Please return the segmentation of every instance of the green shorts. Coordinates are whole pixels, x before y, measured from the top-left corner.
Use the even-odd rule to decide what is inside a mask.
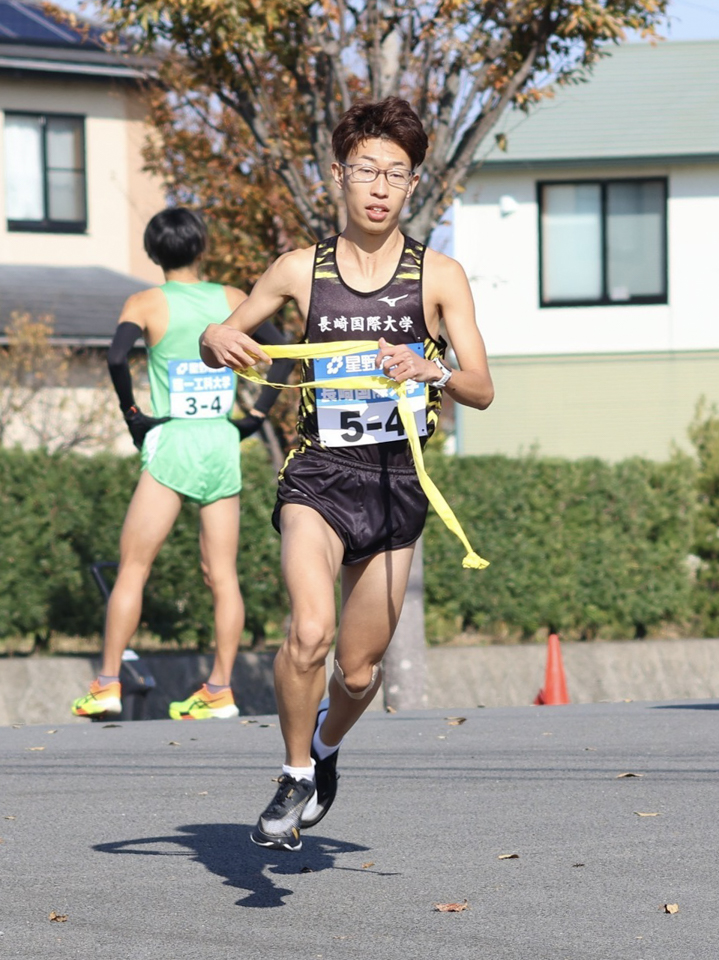
[[[193,501],[203,505],[238,494],[241,488],[240,447],[240,434],[236,428],[225,417],[198,421],[172,420],[153,428],[145,438],[142,449],[142,466],[158,482]]]

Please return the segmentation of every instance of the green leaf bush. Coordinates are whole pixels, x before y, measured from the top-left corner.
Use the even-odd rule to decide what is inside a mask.
[[[695,611],[706,611],[706,627],[716,629],[716,605],[701,600],[701,591],[716,585],[716,576],[695,577],[687,560],[694,550],[694,524],[700,505],[715,495],[707,479],[699,492],[696,466],[687,456],[664,463],[635,459],[612,465],[596,459],[569,461],[536,457],[445,457],[432,448],[427,455],[430,473],[455,511],[475,548],[492,563],[484,572],[461,570],[462,547],[431,509],[425,535],[425,598],[428,640],[440,643],[467,629],[497,642],[539,638],[552,628],[571,638],[628,638],[654,635],[666,631],[701,633],[705,626]],[[101,634],[105,608],[89,570],[93,561],[117,559],[120,530],[138,476],[139,460],[103,454],[91,457],[0,449],[0,637],[34,635],[48,638],[52,632],[86,636]],[[262,445],[252,440],[242,447],[243,479],[239,573],[246,606],[247,629],[256,640],[281,630],[288,606],[280,572],[279,539],[270,522],[277,482]],[[158,557],[144,595],[143,627],[155,635],[206,648],[212,641],[212,603],[199,569],[197,507],[186,503],[171,535]],[[707,545],[717,524],[713,514],[700,530]]]

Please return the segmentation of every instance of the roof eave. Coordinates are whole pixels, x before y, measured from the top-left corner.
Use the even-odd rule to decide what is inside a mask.
[[[564,157],[560,158],[483,160],[475,162],[470,169],[470,174],[478,173],[482,170],[505,171],[537,170],[560,167],[582,167],[640,165],[653,165],[711,163],[719,163],[719,151],[705,153],[640,155],[593,157]]]

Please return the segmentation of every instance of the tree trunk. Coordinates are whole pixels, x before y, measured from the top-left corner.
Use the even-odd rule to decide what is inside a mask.
[[[384,704],[386,709],[399,710],[421,709],[427,707],[426,680],[426,650],[424,625],[423,558],[422,540],[420,537],[415,550],[404,606],[392,641],[384,659]]]

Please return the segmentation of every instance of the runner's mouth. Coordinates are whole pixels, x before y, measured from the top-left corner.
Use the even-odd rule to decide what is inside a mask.
[[[374,204],[366,207],[367,214],[370,219],[376,221],[384,220],[389,215],[389,208],[383,205]]]

